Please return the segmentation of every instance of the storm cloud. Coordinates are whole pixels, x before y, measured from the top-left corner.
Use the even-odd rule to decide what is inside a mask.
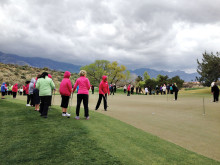
[[[216,0],[204,1],[206,0],[197,0],[193,1],[187,0],[159,0],[155,1],[145,0],[113,0],[109,1],[105,0],[86,0],[80,1],[62,0],[0,0],[0,51],[31,57],[38,57],[49,58],[56,61],[60,61],[80,65],[85,65],[93,62],[98,59],[103,59],[111,61],[117,61],[131,69],[146,67],[151,69],[171,71],[178,70],[183,70],[189,72],[195,72],[197,66],[196,59],[201,59],[203,51],[212,52],[219,51],[220,39],[220,1]]]

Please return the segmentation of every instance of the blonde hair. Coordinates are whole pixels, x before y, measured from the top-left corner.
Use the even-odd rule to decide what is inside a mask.
[[[85,76],[87,72],[85,70],[81,70],[79,73],[79,76]]]

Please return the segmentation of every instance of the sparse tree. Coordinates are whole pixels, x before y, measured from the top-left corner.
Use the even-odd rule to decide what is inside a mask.
[[[197,70],[198,74],[199,73],[201,77],[197,77],[197,80],[202,83],[202,84],[206,86],[210,86],[211,84],[211,82],[216,81],[220,78],[220,59],[218,51],[215,56],[213,53],[209,54],[205,52],[203,55],[203,58],[201,62],[199,62],[198,58],[197,61],[198,65]]]

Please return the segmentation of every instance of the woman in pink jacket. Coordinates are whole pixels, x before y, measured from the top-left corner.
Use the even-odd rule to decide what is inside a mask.
[[[88,121],[89,117],[89,113],[88,104],[89,95],[90,83],[88,79],[87,77],[86,79],[86,72],[85,70],[81,70],[79,74],[80,76],[81,77],[77,79],[75,83],[73,89],[73,93],[76,89],[78,85],[79,87],[77,95],[77,102],[76,111],[76,115],[75,119],[79,120],[80,118],[79,119],[80,105],[82,100],[83,100],[84,108],[84,115]]]
[[[127,88],[127,93],[128,91],[127,96],[130,96],[131,87],[130,83]]]
[[[61,105],[62,109],[62,116],[66,116],[69,117],[70,115],[71,114],[67,113],[67,110],[69,102],[69,98],[71,94],[72,90],[72,86],[71,82],[69,78],[70,78],[71,74],[69,71],[67,71],[64,73],[64,77],[62,81],[61,82],[60,86],[59,91],[61,95],[62,99]]]
[[[110,94],[109,87],[107,80],[107,76],[103,76],[99,86],[99,97],[95,110],[99,110],[98,109],[102,100],[103,97],[104,103],[104,108],[106,112],[107,110],[107,93],[108,95]]]
[[[17,94],[18,88],[18,84],[17,83],[12,87],[13,99],[15,99]]]

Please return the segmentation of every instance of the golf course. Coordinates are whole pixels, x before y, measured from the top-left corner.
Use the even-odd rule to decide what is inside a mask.
[[[33,107],[26,107],[26,96],[19,96],[15,99],[8,95],[5,99],[0,100],[0,165],[23,164],[45,164],[86,164],[103,165],[122,164],[126,165],[165,164],[170,165],[174,164],[183,165],[211,165],[220,164],[220,103],[212,103],[212,96],[208,89],[184,90],[179,91],[178,101],[173,101],[174,95],[136,95],[126,96],[126,94],[120,93],[108,96],[108,110],[104,111],[103,102],[97,111],[94,110],[98,99],[98,92],[89,95],[89,112],[90,120],[85,120],[83,108],[81,104],[80,120],[75,120],[76,93],[74,94],[68,110],[71,114],[71,118],[62,117],[60,105],[61,101],[61,97],[57,94],[53,97],[51,110],[49,110],[47,119],[40,117],[39,112],[35,111]]]

